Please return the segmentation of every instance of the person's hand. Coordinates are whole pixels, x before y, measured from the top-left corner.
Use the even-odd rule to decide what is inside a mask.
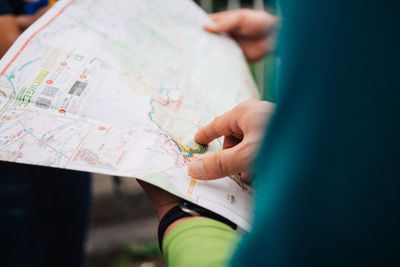
[[[203,180],[214,179],[240,173],[244,181],[248,180],[254,158],[255,158],[264,135],[265,126],[274,109],[274,104],[266,101],[251,100],[247,100],[229,111],[218,117],[205,127],[199,130],[195,136],[195,141],[200,144],[206,145],[218,137],[224,136],[223,150],[217,152],[203,157],[189,164],[188,171],[190,176],[194,178]]]
[[[137,180],[138,182],[144,190],[149,198],[154,209],[160,221],[162,218],[167,212],[178,204],[180,200],[181,199],[177,197],[160,188],[143,181]]]
[[[246,58],[249,62],[251,62],[259,60],[273,51],[274,41],[275,37],[274,35],[275,29],[278,23],[278,18],[264,11],[260,11],[248,9],[240,9],[232,11],[228,11],[212,14],[210,16],[214,22],[214,24],[204,26],[204,29],[210,32],[218,34],[225,33],[229,34],[239,45],[243,51]]]

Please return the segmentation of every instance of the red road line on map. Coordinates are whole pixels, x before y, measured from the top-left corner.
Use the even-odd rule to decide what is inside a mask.
[[[6,66],[2,71],[0,74],[0,77],[3,76],[8,69],[15,61],[20,55],[22,52],[32,40],[35,36],[47,27],[69,7],[75,0],[72,0],[67,4],[51,19],[44,25],[33,34],[28,39],[9,63]]]
[[[177,112],[182,104],[183,100],[183,98],[185,97],[181,96],[178,101],[174,109],[174,112]]]

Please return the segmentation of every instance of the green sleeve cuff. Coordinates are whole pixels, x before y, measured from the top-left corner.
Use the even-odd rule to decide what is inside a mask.
[[[238,240],[238,234],[229,226],[216,220],[204,218],[199,218],[186,221],[173,228],[165,237],[162,244],[163,251],[165,260],[169,266],[180,267],[188,267],[186,266],[196,267],[213,266],[211,267],[228,266],[234,248]]]

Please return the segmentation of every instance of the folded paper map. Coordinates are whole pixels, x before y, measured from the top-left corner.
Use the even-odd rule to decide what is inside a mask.
[[[195,133],[216,117],[246,99],[258,97],[258,93],[240,48],[230,38],[207,33],[201,27],[212,21],[195,3],[188,0],[117,0],[61,0],[32,26],[24,32],[0,62],[0,160],[128,177],[134,177],[150,183],[224,216],[245,229],[249,229],[251,224],[251,195],[248,188],[230,177],[212,181],[202,181],[189,177],[187,170],[188,163],[206,154],[221,149],[221,140],[216,140],[208,146],[202,146],[194,142]]]

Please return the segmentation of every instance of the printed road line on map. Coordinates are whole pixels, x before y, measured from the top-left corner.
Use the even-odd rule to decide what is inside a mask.
[[[38,141],[44,145],[51,149],[55,152],[63,156],[68,157],[68,156],[61,152],[57,150],[53,147],[47,143],[43,141],[39,138],[31,133],[31,132],[27,130],[25,124],[23,124],[20,120],[19,122],[23,128],[23,129],[26,133],[23,136],[16,138],[16,140],[11,143],[10,144],[14,143],[19,140],[24,140],[24,138],[26,135],[30,135]]]
[[[64,168],[66,168],[70,162],[72,158],[78,150],[82,144],[91,132],[95,127],[95,124],[92,125],[92,126],[86,134],[82,139],[80,143],[77,146],[71,155],[68,159],[67,163],[65,164]]]
[[[9,68],[15,61],[20,55],[22,52],[28,45],[36,35],[46,28],[53,22],[54,22],[56,18],[60,16],[72,3],[76,1],[77,0],[70,0],[63,8],[58,11],[58,13],[45,24],[30,36],[24,44],[16,54],[1,72],[0,75],[0,77],[4,75],[5,73]]]

